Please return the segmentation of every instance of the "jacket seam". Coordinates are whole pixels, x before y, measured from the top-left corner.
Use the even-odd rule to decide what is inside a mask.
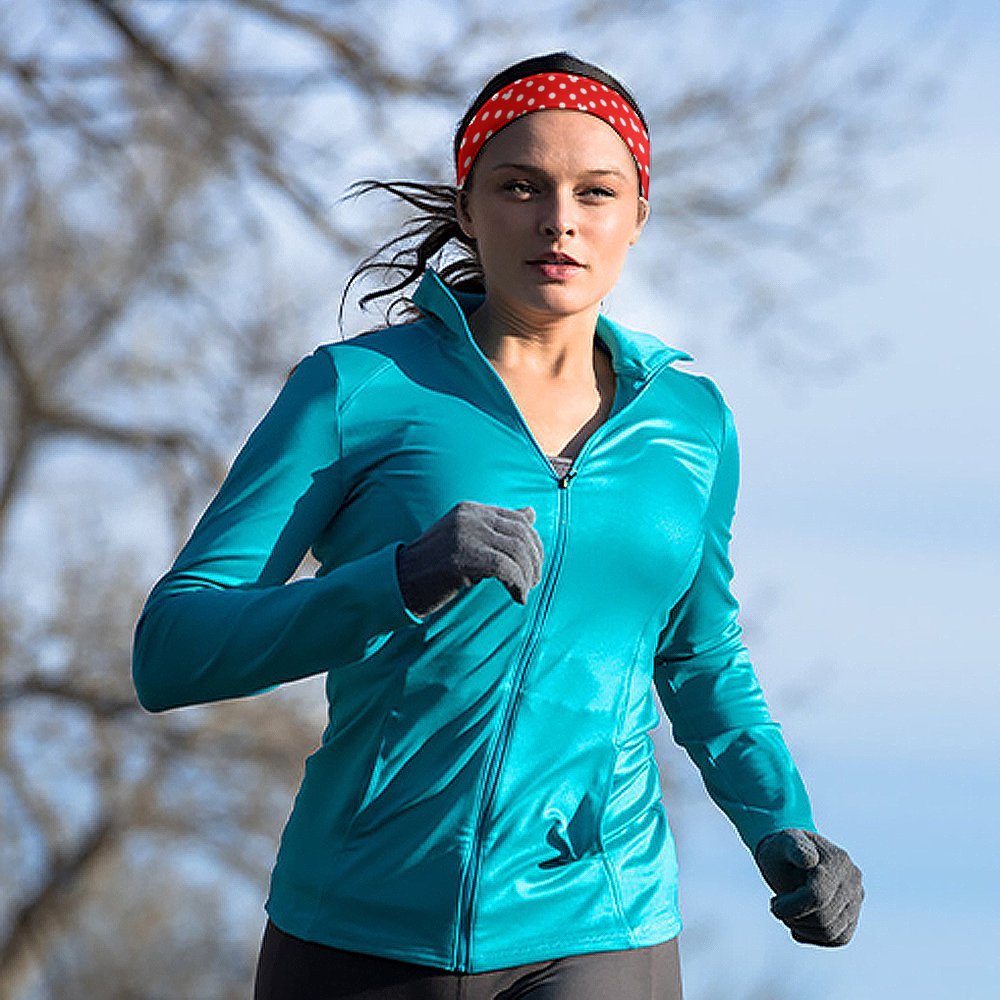
[[[721,391],[711,378],[707,375],[670,368],[674,372],[681,376],[693,379],[695,384],[707,391],[715,400],[718,409],[722,418],[724,429],[725,417],[724,409],[725,403]],[[709,426],[697,415],[693,408],[681,399],[678,404],[683,406],[688,416],[705,434],[710,441],[717,454],[721,459],[724,433],[717,436],[712,433]]]
[[[422,346],[418,343],[414,343],[403,348],[391,358],[384,359],[381,363],[355,386],[342,401],[340,405],[340,416],[344,413],[353,402],[356,396],[373,381],[378,378],[387,370],[397,366]],[[348,340],[334,345],[327,345],[327,353],[330,354],[330,349],[341,344],[348,345],[352,342]],[[417,327],[420,322],[407,325]],[[397,330],[402,328],[396,326]],[[331,356],[331,363],[334,363]]]
[[[332,371],[334,387],[334,405],[337,433],[337,474],[339,478],[341,494],[343,492],[344,484],[344,464],[343,459],[344,455],[343,442],[343,406],[340,399],[341,385],[340,374],[330,350],[324,350],[323,354],[326,358]]]
[[[601,857],[604,869],[612,891],[612,897],[619,920],[631,944],[635,944],[634,932],[624,913],[624,905],[621,888],[610,860],[603,848],[603,840],[602,843]]]
[[[694,564],[694,571],[689,581],[675,601],[666,610],[666,618],[658,632],[658,639],[670,625],[670,617],[673,611],[686,597],[695,584],[704,556],[705,534],[704,527],[706,518],[703,517],[700,539],[693,545],[684,566],[684,570],[681,575],[682,579],[689,568]],[[683,662],[684,657],[671,657],[668,652],[669,647],[665,647],[663,652],[659,653],[658,649],[654,650],[653,659],[654,669],[667,662]],[[658,614],[663,614],[663,605],[658,610]]]
[[[696,564],[693,576],[676,601],[674,607],[682,602],[696,582],[704,557],[708,531],[708,523],[714,501],[724,454],[723,448],[726,440],[726,417],[724,408],[721,411],[722,427],[720,437],[720,444],[716,446],[718,451],[716,467],[701,520],[699,539],[695,544],[685,564],[685,572],[692,563]],[[714,394],[721,406],[725,405],[717,389]],[[654,656],[654,665],[659,660],[669,659],[668,656],[658,657]],[[672,607],[668,612],[668,620],[664,625],[665,629],[669,624],[669,617]],[[676,662],[683,662],[684,658],[678,657]],[[719,642],[729,642],[728,638]]]
[[[323,345],[321,352],[330,366],[333,375],[335,420],[337,431],[337,459],[335,463],[342,493],[346,492],[343,427],[347,406],[364,387],[393,363],[390,359],[381,365],[357,386],[345,400],[341,398],[341,375],[334,356],[333,344]],[[362,783],[358,805],[364,800],[370,790],[378,764],[393,705],[387,711],[380,728],[375,755],[367,775],[367,780]],[[311,930],[322,916],[334,869],[333,866],[316,894],[307,925]],[[355,824],[357,810],[353,810],[350,819],[335,848],[335,858],[343,854],[348,842],[348,836]]]
[[[616,715],[615,730],[613,739],[614,757],[610,774],[606,782],[600,809],[600,821],[598,825],[598,839],[602,862],[611,890],[616,912],[630,942],[635,945],[634,929],[627,917],[623,891],[614,866],[606,850],[603,828],[607,806],[617,769],[618,754],[621,748],[620,741],[623,715],[629,702],[629,694],[642,646],[641,638],[636,642],[622,689]],[[646,634],[645,626],[640,633],[640,637]],[[654,618],[659,612],[659,608],[649,618]]]
[[[345,480],[344,424],[348,409],[359,394],[371,383],[380,377],[385,372],[410,355],[419,345],[415,343],[410,350],[401,351],[396,357],[384,360],[376,369],[368,374],[361,382],[348,392],[346,398],[341,398],[341,377],[336,362],[333,349],[340,344],[349,344],[350,340],[323,345],[323,352],[334,371],[336,420],[338,440],[338,474],[341,478],[340,484],[342,494],[348,496],[348,485]]]
[[[727,429],[728,421],[726,415],[726,405],[720,391],[715,386],[715,394],[719,405],[721,426],[718,450],[719,452],[719,465],[721,465],[728,441],[728,434]]]

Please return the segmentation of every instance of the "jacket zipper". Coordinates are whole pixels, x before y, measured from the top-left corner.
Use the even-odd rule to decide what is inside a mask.
[[[462,887],[461,918],[460,927],[461,969],[469,970],[471,958],[471,924],[481,859],[483,834],[491,811],[509,741],[509,736],[519,699],[520,688],[540,631],[539,623],[545,619],[553,590],[553,584],[561,564],[565,532],[565,489],[577,470],[571,468],[559,482],[560,490],[556,549],[546,581],[543,596],[536,610],[536,616],[505,703],[503,719],[486,766],[486,778],[478,812],[470,861]]]
[[[457,946],[459,954],[458,969],[466,972],[470,970],[472,921],[482,850],[483,832],[490,812],[509,740],[509,734],[519,698],[521,685],[540,632],[540,625],[547,613],[555,580],[562,560],[565,538],[567,496],[565,492],[578,471],[577,466],[612,421],[620,419],[621,415],[642,393],[659,373],[671,363],[672,357],[651,370],[633,398],[589,437],[565,474],[559,477],[529,428],[502,378],[478,347],[470,335],[470,341],[503,387],[526,431],[551,472],[555,475],[560,489],[555,559],[550,562],[543,597],[538,605],[527,643],[518,665],[516,676],[505,702],[503,720],[487,761],[484,792],[479,799],[470,860],[462,882]]]

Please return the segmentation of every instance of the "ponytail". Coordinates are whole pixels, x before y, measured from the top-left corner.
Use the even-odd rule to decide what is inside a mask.
[[[474,240],[468,237],[460,227],[455,209],[456,187],[446,184],[435,184],[410,181],[382,181],[370,179],[356,182],[348,190],[349,198],[381,189],[419,210],[408,221],[402,232],[379,247],[364,259],[352,273],[342,295],[338,319],[342,327],[343,313],[348,291],[357,279],[369,272],[397,272],[400,276],[396,282],[363,295],[358,301],[362,310],[373,300],[393,295],[420,278],[429,262],[447,247],[454,258],[436,269],[446,285],[456,291],[485,293],[484,279]],[[395,308],[403,321],[418,318],[421,312],[405,294],[399,294],[385,309],[386,322]]]

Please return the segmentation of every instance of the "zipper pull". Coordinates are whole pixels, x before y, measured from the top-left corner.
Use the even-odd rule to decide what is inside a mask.
[[[577,468],[572,467],[558,480],[559,488],[567,488],[570,480],[577,475]]]

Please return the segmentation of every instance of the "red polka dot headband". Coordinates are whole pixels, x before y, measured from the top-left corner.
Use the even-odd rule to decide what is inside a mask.
[[[535,111],[551,109],[579,110],[595,116],[611,125],[627,145],[639,169],[641,196],[648,198],[650,155],[649,136],[635,109],[616,91],[604,84],[586,77],[557,72],[536,74],[519,79],[497,91],[487,100],[469,123],[463,134],[456,163],[457,186],[462,187],[477,156],[488,139],[520,116]]]

